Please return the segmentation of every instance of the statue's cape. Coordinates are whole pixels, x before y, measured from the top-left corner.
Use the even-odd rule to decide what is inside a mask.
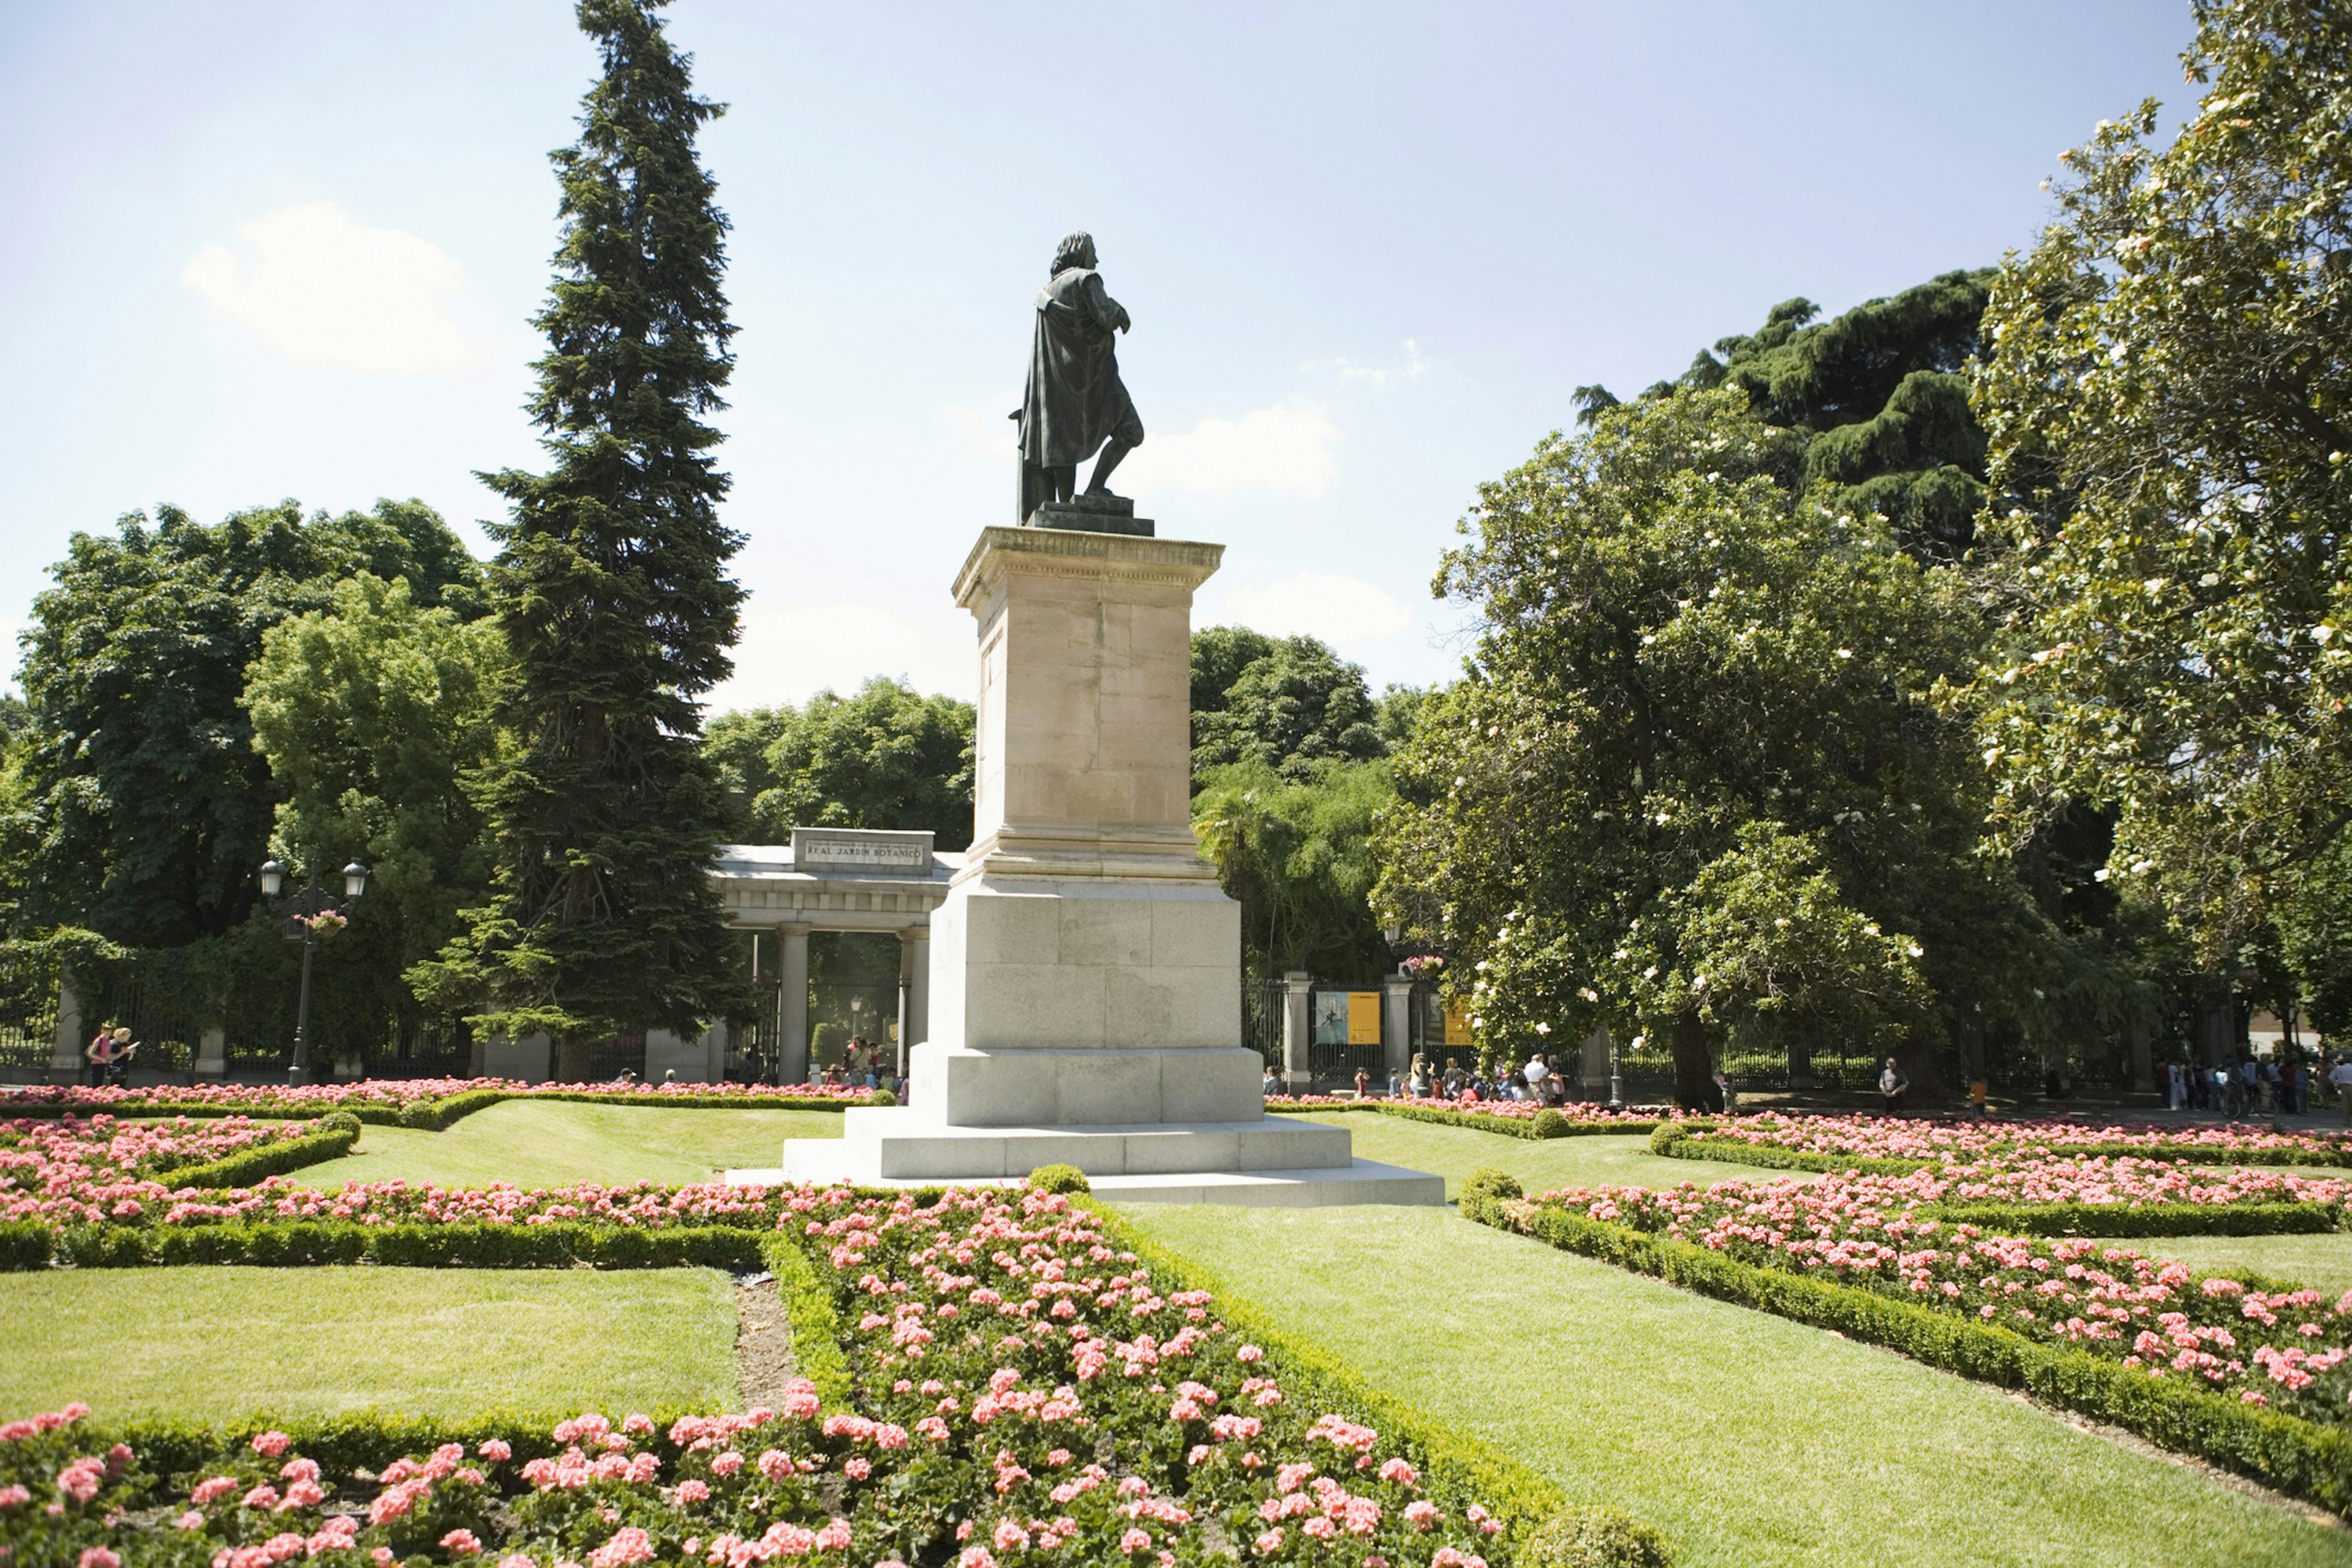
[[[1118,374],[1114,347],[1116,331],[1128,323],[1128,313],[1106,294],[1098,274],[1092,269],[1072,268],[1057,274],[1037,299],[1033,349],[1020,424],[1022,459],[1031,466],[1066,466],[1086,461],[1115,433],[1140,442],[1141,426]]]

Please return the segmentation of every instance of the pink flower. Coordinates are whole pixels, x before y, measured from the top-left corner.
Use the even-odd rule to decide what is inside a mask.
[[[478,1456],[494,1463],[501,1463],[510,1459],[512,1451],[510,1445],[502,1439],[492,1438],[485,1441],[478,1447]],[[507,1568],[503,1561],[500,1568]]]
[[[1280,1550],[1284,1542],[1285,1535],[1282,1528],[1276,1527],[1264,1531],[1255,1538],[1255,1544],[1261,1552],[1270,1554]]]
[[[200,1482],[193,1490],[191,1500],[201,1508],[237,1489],[238,1482],[232,1477],[215,1476]]]
[[[102,1545],[94,1545],[83,1550],[79,1558],[79,1568],[121,1568],[121,1559],[115,1552]]]
[[[275,1458],[283,1454],[290,1444],[291,1438],[282,1431],[269,1430],[255,1436],[249,1442],[253,1451],[265,1458]]]
[[[656,1553],[648,1533],[641,1528],[630,1526],[620,1530],[604,1545],[590,1552],[588,1560],[590,1568],[624,1568],[627,1565],[650,1561]]]
[[[682,1505],[690,1505],[707,1500],[710,1495],[710,1489],[708,1484],[698,1479],[690,1479],[680,1483],[677,1492],[677,1501]]]
[[[872,1467],[869,1461],[861,1457],[855,1457],[845,1462],[843,1468],[845,1477],[852,1481],[863,1481],[868,1479],[872,1472]]]
[[[480,1543],[471,1530],[460,1528],[450,1531],[442,1537],[439,1543],[444,1549],[457,1554],[464,1555],[478,1554],[480,1550]]]
[[[1148,1533],[1138,1528],[1130,1528],[1119,1538],[1118,1550],[1124,1553],[1133,1553],[1149,1550],[1152,1540]]]

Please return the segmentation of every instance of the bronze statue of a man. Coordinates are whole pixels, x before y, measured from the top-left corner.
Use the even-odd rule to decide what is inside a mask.
[[[1095,244],[1090,236],[1080,231],[1065,237],[1056,250],[1049,283],[1037,298],[1033,348],[1023,408],[1016,414],[1023,466],[1018,520],[1025,524],[1040,505],[1072,499],[1076,466],[1101,449],[1085,494],[1113,499],[1107,483],[1122,458],[1144,439],[1144,429],[1120,377],[1115,355],[1115,335],[1130,328],[1129,313],[1107,294],[1097,270]]]

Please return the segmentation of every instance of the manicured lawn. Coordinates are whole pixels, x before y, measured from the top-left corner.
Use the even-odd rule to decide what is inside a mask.
[[[484,1186],[499,1180],[525,1188],[590,1182],[680,1184],[709,1181],[730,1167],[774,1167],[785,1138],[838,1138],[842,1126],[840,1113],[767,1109],[658,1108],[555,1101],[507,1100],[465,1118],[441,1132],[368,1125],[353,1154],[290,1173],[297,1183],[320,1188],[396,1178],[448,1186]]]
[[[100,1419],[169,1417],[223,1423],[258,1411],[278,1419],[327,1415],[373,1405],[400,1414],[457,1416],[502,1408],[551,1416],[597,1407],[617,1414],[669,1406],[734,1407],[736,1312],[727,1276],[711,1269],[520,1271],[362,1268],[279,1268],[184,1267],[0,1274],[0,1311],[13,1350],[0,1358],[0,1418],[12,1418],[84,1399]]]
[[[2319,1289],[2331,1298],[2352,1289],[2352,1233],[2238,1237],[2221,1237],[2111,1239],[2108,1244],[2130,1248],[2148,1256],[2180,1259],[2195,1268],[2254,1270]]]
[[[1570,1186],[1604,1184],[1671,1187],[1689,1181],[1704,1185],[1725,1180],[1771,1181],[1785,1175],[1809,1181],[1818,1178],[1806,1173],[1782,1173],[1738,1163],[1661,1158],[1648,1152],[1648,1135],[1583,1135],[1540,1141],[1367,1112],[1354,1112],[1318,1119],[1350,1131],[1355,1156],[1445,1175],[1449,1200],[1457,1196],[1462,1180],[1482,1165],[1508,1171],[1530,1194]]]
[[[2225,1568],[2352,1563],[2352,1532],[2328,1529],[2227,1490],[2189,1469],[2079,1431],[2010,1395],[1787,1321],[1704,1298],[1462,1220],[1449,1209],[1360,1207],[1274,1211],[1144,1205],[1124,1212],[1271,1310],[1290,1330],[1330,1348],[1433,1420],[1473,1431],[1556,1477],[1575,1498],[1621,1504],[1672,1532],[1683,1568],[1760,1564]],[[1519,1145],[1542,1159],[1576,1139]]]

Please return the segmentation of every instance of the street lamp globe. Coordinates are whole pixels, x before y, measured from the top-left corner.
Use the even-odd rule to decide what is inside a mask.
[[[273,858],[263,864],[259,870],[258,877],[260,889],[265,897],[276,899],[283,889],[287,868],[280,862]]]
[[[354,859],[343,868],[344,893],[347,899],[356,899],[363,893],[370,868]]]

